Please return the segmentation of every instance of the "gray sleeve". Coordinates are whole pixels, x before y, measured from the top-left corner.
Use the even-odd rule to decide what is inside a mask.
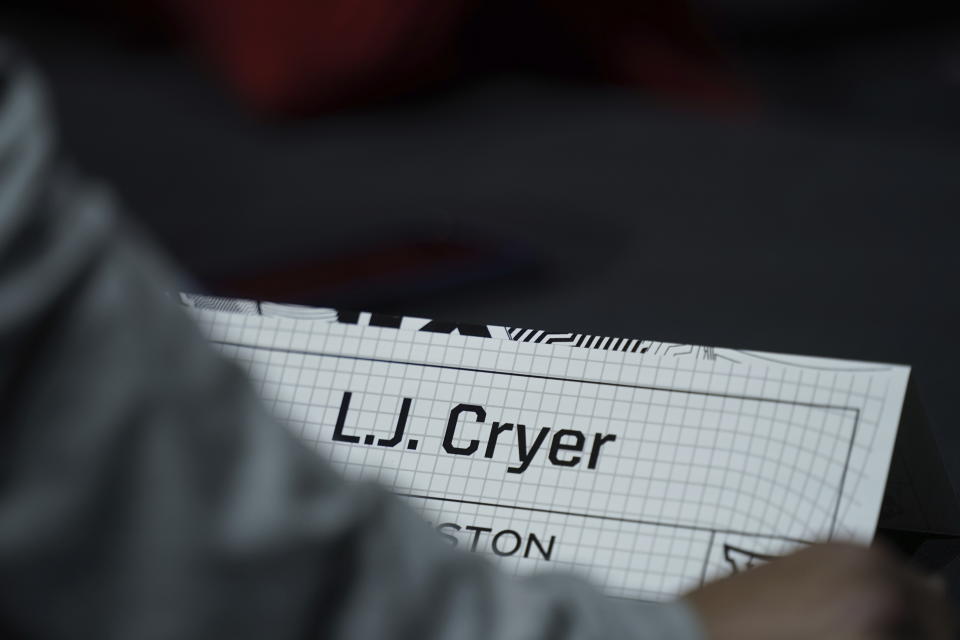
[[[646,638],[691,640],[702,637],[697,621],[683,602],[655,606],[610,599],[577,580],[557,577],[520,580],[504,576],[477,556],[452,549],[396,499],[379,488],[344,480],[267,415],[240,372],[214,354],[164,291],[171,271],[145,240],[119,220],[109,194],[58,165],[43,92],[35,76],[5,47],[0,54],[0,392],[0,632],[4,637],[128,639],[165,638],[275,639],[318,637],[350,639]]]

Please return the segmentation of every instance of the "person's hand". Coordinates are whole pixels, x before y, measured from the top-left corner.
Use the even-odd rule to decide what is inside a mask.
[[[832,543],[815,546],[708,585],[687,595],[686,599],[698,613],[711,640],[855,640],[887,639],[946,640],[954,637],[953,615],[942,584],[916,573],[891,553],[882,549]]]

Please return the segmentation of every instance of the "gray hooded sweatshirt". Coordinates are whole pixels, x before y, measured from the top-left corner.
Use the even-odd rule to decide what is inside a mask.
[[[156,250],[121,218],[109,193],[59,163],[48,105],[37,77],[8,45],[0,48],[0,421],[0,633],[3,637],[127,639],[418,639],[628,639],[695,640],[703,637],[697,619],[684,602],[650,605],[609,598],[577,579],[559,576],[518,579],[504,575],[478,556],[451,548],[400,501],[381,488],[343,479],[266,412],[239,369],[215,355],[169,295],[173,272]]]

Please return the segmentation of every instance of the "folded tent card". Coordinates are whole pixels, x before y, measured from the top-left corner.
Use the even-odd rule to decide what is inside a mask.
[[[484,325],[461,325],[418,318],[350,312],[182,294],[181,301],[194,312],[213,345],[248,369],[278,416],[344,473],[381,482],[416,507],[451,544],[489,555],[517,574],[552,569],[576,571],[603,585],[611,595],[647,600],[669,599],[708,580],[749,567],[813,542],[834,539],[870,541],[876,532],[908,386],[909,367]],[[954,533],[956,505],[951,489],[937,485],[945,507],[919,508],[925,494],[909,461],[895,466],[897,480],[884,508],[900,528]],[[921,440],[902,448],[910,455],[929,455],[930,441]]]

